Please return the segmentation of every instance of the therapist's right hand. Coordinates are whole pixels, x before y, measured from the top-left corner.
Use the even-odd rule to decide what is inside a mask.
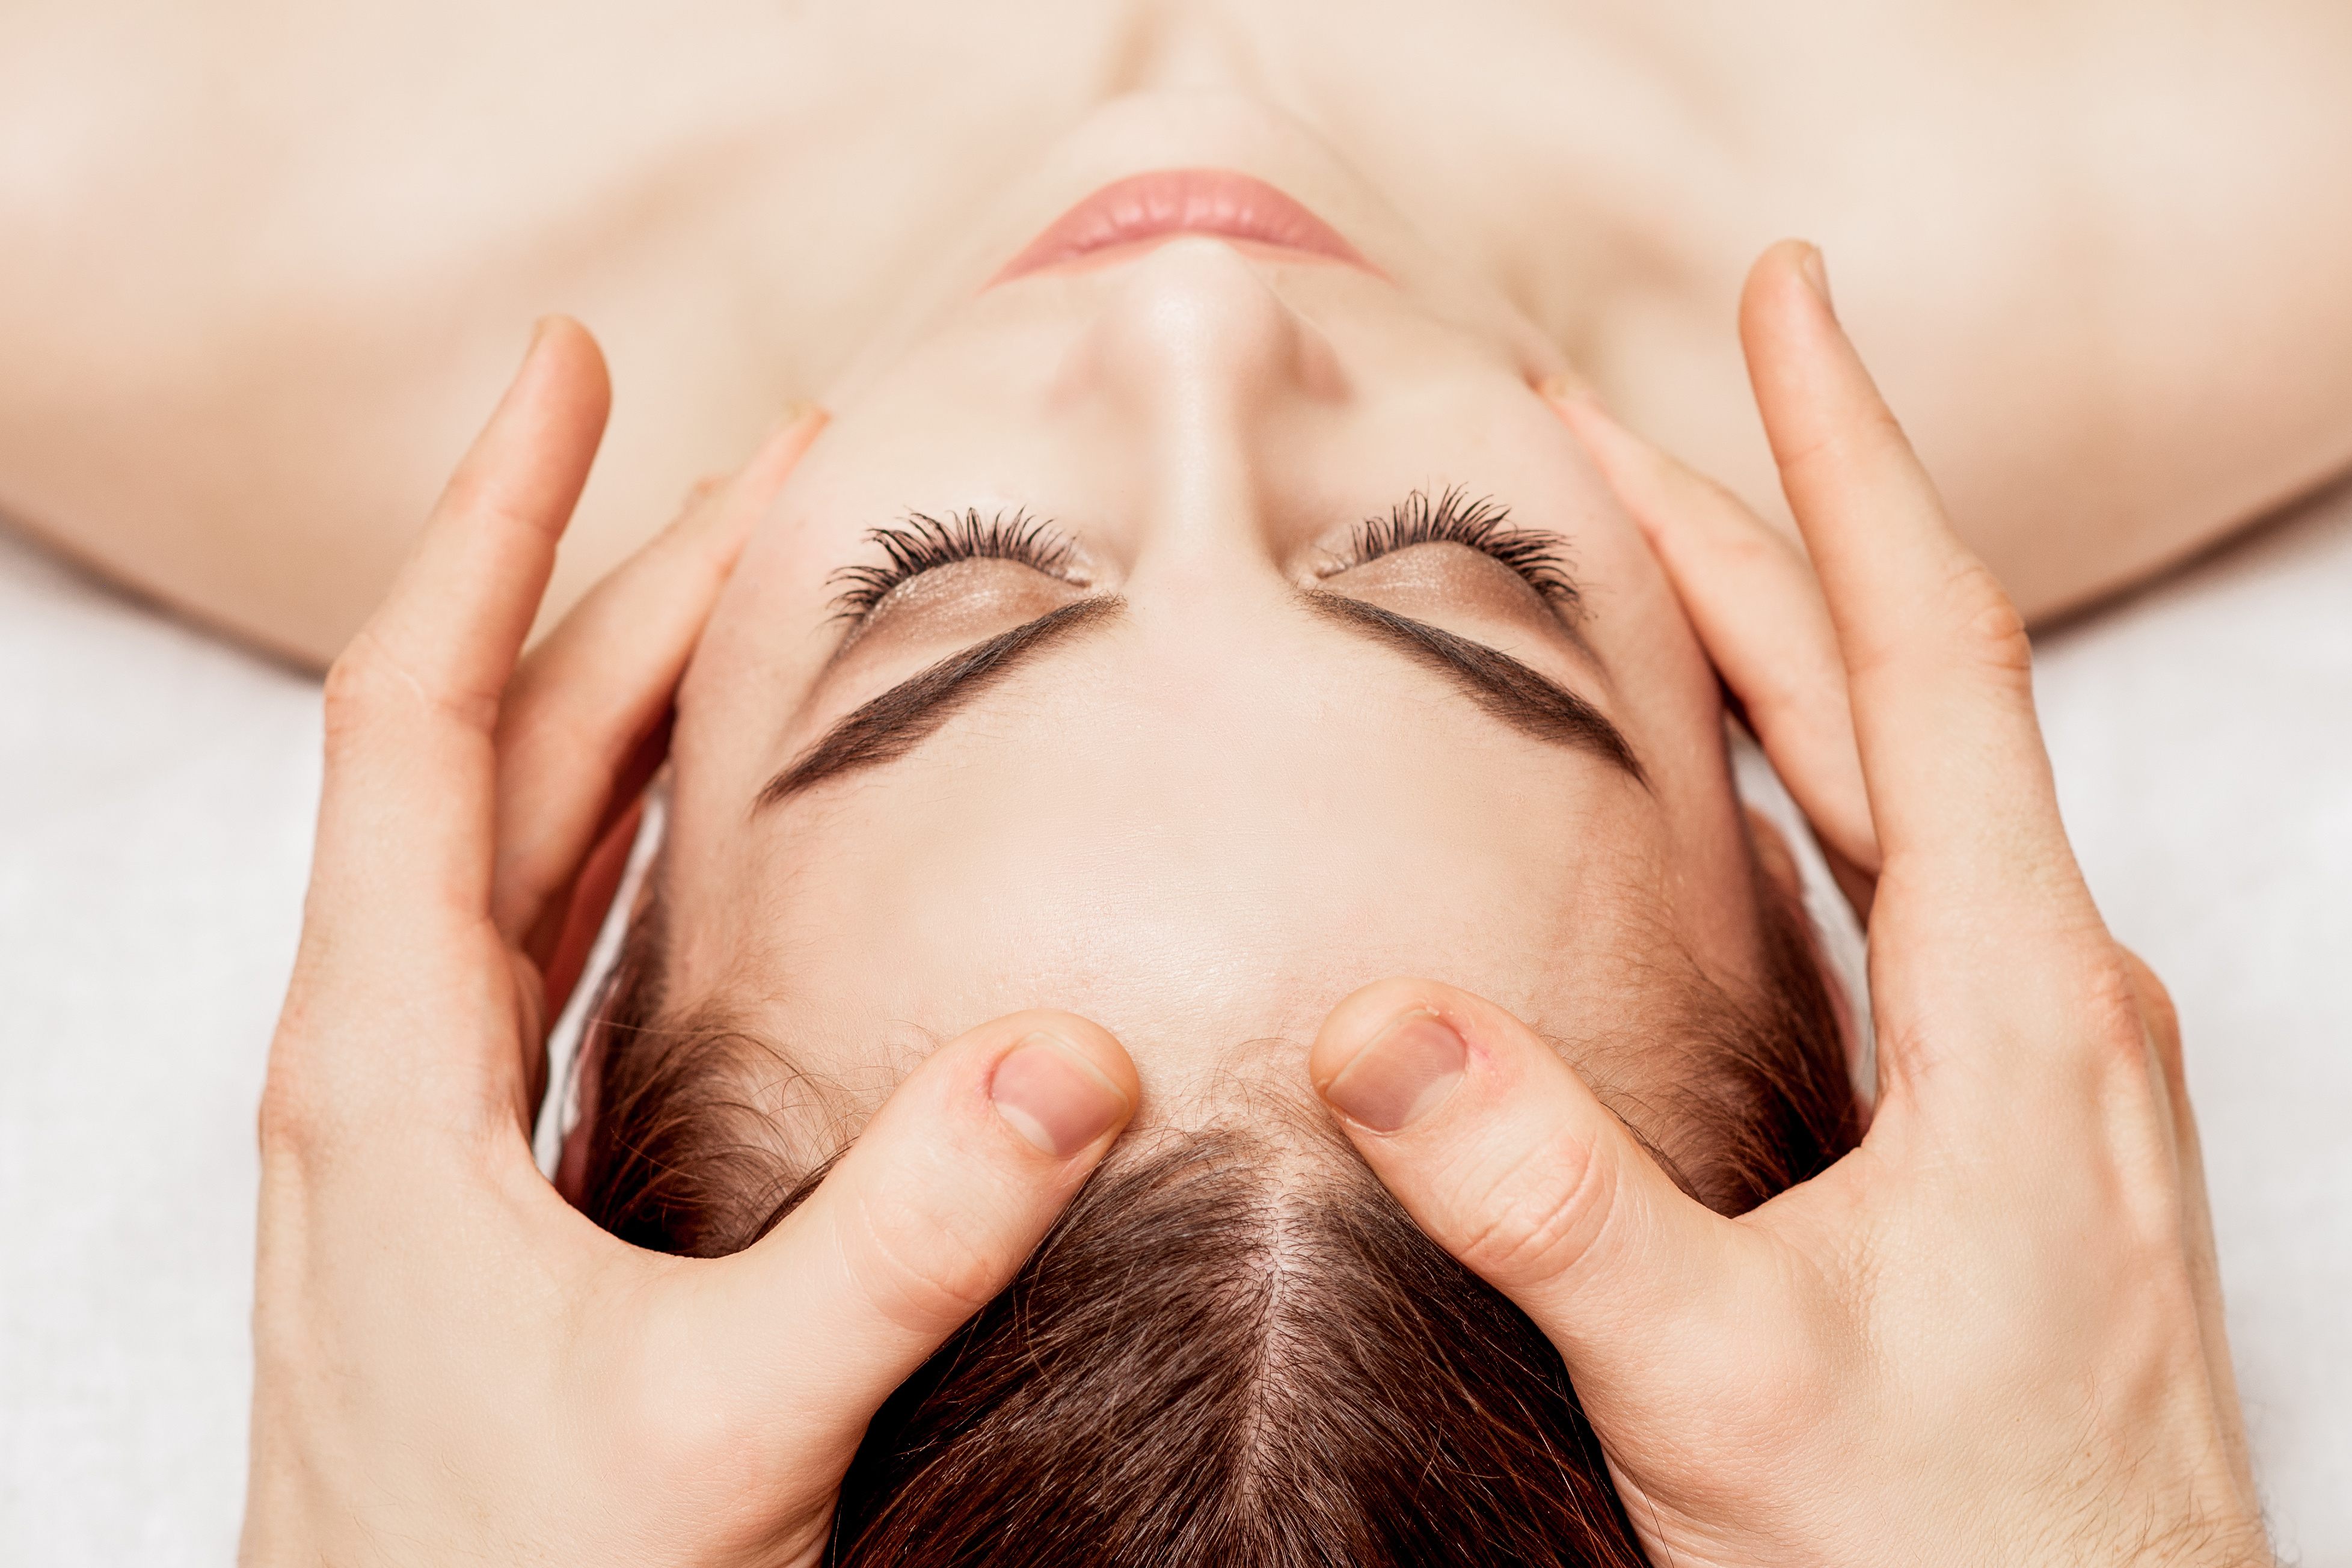
[[[1652,536],[1719,666],[1832,854],[1877,879],[1869,932],[1880,1094],[1863,1145],[1823,1174],[1734,1220],[1687,1199],[1554,1051],[1501,1008],[1435,981],[1384,980],[1348,998],[1326,1022],[1309,1058],[1314,1081],[1370,1165],[1432,1237],[1517,1302],[1560,1350],[1648,1554],[1658,1564],[2268,1563],[2244,1450],[2175,1019],[2155,977],[2108,935],[2066,842],[2032,706],[2027,637],[2000,587],[1949,531],[1935,492],[1836,322],[1810,248],[1784,244],[1759,262],[1742,310],[1752,377],[1786,490],[1820,574],[1818,600],[1796,552],[1720,493],[1643,445],[1588,402],[1564,409]]]
[[[704,492],[684,517],[591,594],[517,673],[516,659],[601,434],[608,393],[601,358],[583,329],[551,321],[445,496],[392,593],[328,679],[326,779],[302,939],[264,1092],[251,1471],[242,1558],[247,1565],[796,1564],[822,1560],[838,1488],[872,1415],[895,1388],[1011,1279],[1125,1124],[1139,1097],[1132,1062],[1107,1032],[1072,1015],[1028,1012],[981,1026],[935,1051],[904,1081],[807,1200],[741,1253],[718,1260],[664,1256],[628,1246],[571,1207],[532,1164],[529,1137],[545,1018],[562,1004],[561,933],[591,850],[615,819],[740,541],[818,426],[814,416],[780,430],[731,485]]]

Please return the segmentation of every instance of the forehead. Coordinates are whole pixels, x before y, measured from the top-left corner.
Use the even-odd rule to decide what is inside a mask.
[[[1295,1053],[1340,995],[1385,973],[1428,972],[1478,988],[1555,1033],[1586,1032],[1561,999],[1597,1001],[1621,984],[1629,955],[1670,941],[1656,893],[1684,837],[1654,798],[1610,765],[1499,726],[1444,683],[1273,598],[1212,616],[1136,612],[991,691],[905,760],[824,788],[766,819],[681,822],[680,863],[702,873],[673,880],[673,915],[684,984],[735,990],[807,1068],[835,1074],[908,1062],[938,1040],[1017,1008],[1050,1004],[1094,1017],[1139,1053],[1154,1093],[1207,1091],[1246,1041],[1285,1041]]]

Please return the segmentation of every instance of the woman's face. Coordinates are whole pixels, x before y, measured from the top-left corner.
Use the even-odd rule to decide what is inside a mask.
[[[1497,299],[1455,275],[1299,131],[1250,110],[1181,99],[1125,104],[1096,119],[977,226],[978,240],[916,312],[828,401],[835,415],[746,550],[680,694],[667,879],[669,996],[715,1001],[783,1050],[827,1116],[857,1118],[933,1046],[987,1019],[1034,1005],[1081,1012],[1117,1033],[1138,1061],[1150,1117],[1197,1124],[1265,1088],[1304,1090],[1304,1048],[1330,1006],[1382,975],[1427,973],[1487,994],[1550,1035],[1605,1090],[1637,1103],[1651,1079],[1639,1044],[1696,985],[1745,986],[1757,944],[1748,850],[1727,779],[1715,681],[1644,544],[1530,382],[1562,366]],[[1062,213],[1115,180],[1169,168],[1234,170],[1278,187],[1330,225],[1360,260],[1213,233],[1169,233],[998,277]],[[1007,555],[965,559],[909,530],[900,549],[950,559],[842,608],[842,569],[890,564],[868,534],[915,514],[958,524]],[[1445,495],[1508,508],[1497,559],[1462,518],[1429,519]],[[1360,533],[1419,496],[1423,525]],[[1240,191],[1199,181],[1207,211]],[[1526,556],[1557,536],[1556,570]]]

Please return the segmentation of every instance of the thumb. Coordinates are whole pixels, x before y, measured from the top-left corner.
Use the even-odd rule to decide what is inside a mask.
[[[1514,1301],[1559,1349],[1589,1408],[1598,1416],[1612,1387],[1638,1406],[1650,1392],[1623,1385],[1623,1375],[1663,1364],[1689,1366],[1689,1350],[1759,1308],[1764,1264],[1748,1232],[1685,1196],[1550,1046],[1500,1007],[1450,986],[1423,979],[1388,979],[1356,991],[1329,1014],[1309,1055],[1311,1079],[1369,1166],[1433,1240]]]
[[[782,1426],[807,1469],[848,1462],[873,1412],[931,1353],[1009,1282],[1129,1122],[1140,1095],[1133,1064],[1116,1039],[1097,1026],[1066,1012],[1024,1011],[980,1027],[937,1051],[901,1084],[812,1196],[766,1237],[716,1272],[697,1328],[725,1363],[749,1406],[769,1416],[789,1409],[799,1417]]]

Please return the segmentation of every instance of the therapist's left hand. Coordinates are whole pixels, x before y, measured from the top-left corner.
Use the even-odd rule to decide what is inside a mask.
[[[613,823],[735,551],[820,421],[783,426],[730,486],[702,491],[683,518],[594,592],[517,672],[517,659],[603,428],[608,388],[594,342],[573,322],[544,327],[511,390],[451,484],[395,589],[328,678],[326,781],[304,933],[265,1089],[251,1471],[242,1558],[248,1564],[810,1563],[823,1555],[837,1487],[875,1408],[1009,1280],[1127,1122],[1139,1095],[1131,1063],[1108,1034],[1067,1014],[1026,1013],[982,1026],[935,1053],[901,1086],[812,1197],[755,1246],[721,1260],[666,1257],[625,1246],[571,1208],[533,1166],[528,1139],[551,998],[541,978],[566,928],[583,864]]]
[[[1714,1568],[1949,1563],[2252,1566],[2271,1562],[2242,1437],[2177,1019],[2156,977],[2108,933],[2067,841],[2032,698],[2030,643],[2007,595],[1953,533],[1933,486],[1831,310],[1818,252],[1780,245],[1752,273],[1741,320],[1763,422],[1818,574],[1727,494],[1688,475],[1591,406],[1565,411],[1650,534],[1722,673],[1827,847],[1874,883],[1868,921],[1879,1095],[1866,1136],[1833,1166],[1734,1219],[1701,1207],[1545,1040],[1498,1006],[1432,980],[1382,980],[1345,999],[1323,1025],[1309,1067],[1360,1153],[1431,1237],[1517,1303],[1558,1347],[1651,1561]]]

